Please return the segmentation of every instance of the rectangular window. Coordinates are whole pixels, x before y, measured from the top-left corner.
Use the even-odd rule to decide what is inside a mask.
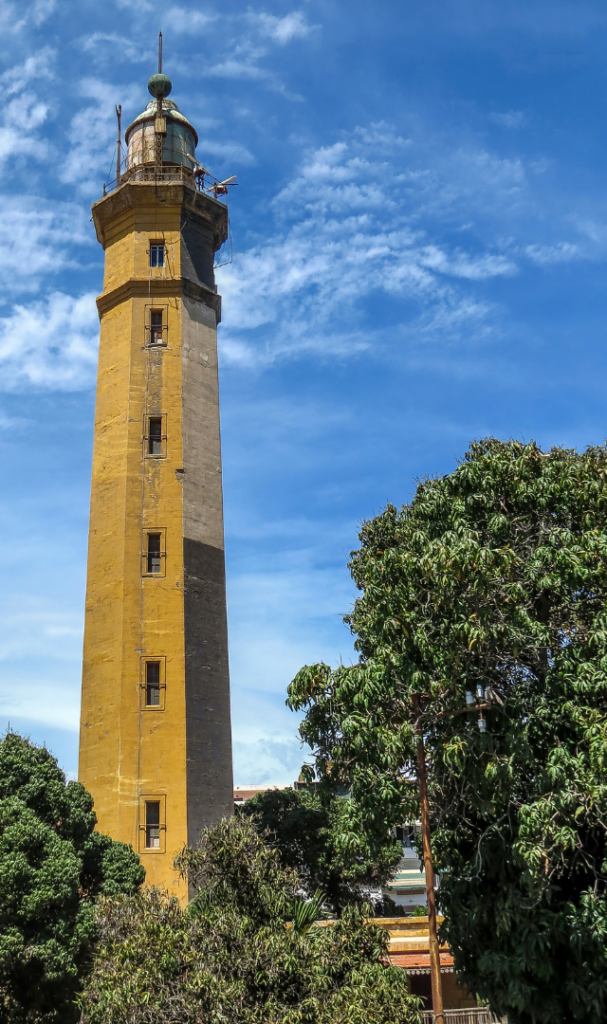
[[[168,305],[164,304],[145,305],[145,342],[146,346],[151,347],[166,346],[168,339]]]
[[[166,794],[154,793],[139,796],[139,850],[143,853],[162,854],[166,853]]]
[[[146,706],[150,707],[155,706],[160,707],[160,661],[151,661],[146,663]]]
[[[145,849],[160,849],[160,800],[145,801]]]
[[[162,528],[149,528],[144,531],[142,539],[142,572],[144,576],[166,576],[166,529]]]
[[[163,342],[163,315],[161,310],[152,310],[150,316],[150,344],[155,345],[161,345]]]
[[[144,457],[165,458],[167,453],[167,419],[166,415],[155,415],[146,418],[145,422],[144,439]]]
[[[152,417],[149,421],[148,444],[148,454],[153,455],[163,455],[162,444],[162,417]]]
[[[166,679],[166,658],[163,654],[158,656],[142,657],[141,662],[140,682],[141,698],[141,710],[165,711]]]
[[[165,247],[163,242],[151,242],[149,250],[150,262],[150,267],[164,267],[165,263]]]
[[[147,574],[160,574],[162,569],[161,562],[161,535],[158,533],[149,533],[147,536]]]

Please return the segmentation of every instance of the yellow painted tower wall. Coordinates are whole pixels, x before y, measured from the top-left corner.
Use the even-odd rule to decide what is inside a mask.
[[[97,234],[105,250],[104,290],[99,299],[100,341],[94,443],[86,604],[79,778],[94,797],[99,830],[133,846],[145,865],[147,881],[185,897],[188,890],[172,863],[185,842],[195,842],[200,828],[232,812],[232,790],[216,334],[220,304],[212,277],[213,254],[226,236],[226,207],[187,184],[125,183],[93,207]],[[160,664],[160,705],[146,708],[145,660]],[[146,803],[160,803],[160,836],[157,848],[147,850]],[[161,573],[147,574],[146,548],[148,532],[161,533]],[[149,455],[149,417],[162,420],[161,454]],[[150,267],[150,244],[164,242],[164,267]],[[152,343],[150,312],[162,313],[162,343]]]

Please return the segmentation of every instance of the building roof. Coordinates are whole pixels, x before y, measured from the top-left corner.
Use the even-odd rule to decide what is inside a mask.
[[[396,893],[417,893],[425,891],[425,877],[421,870],[419,861],[416,857],[412,856],[407,858],[403,858],[397,867],[397,869],[385,888]]]
[[[248,785],[234,786],[233,793],[235,802],[244,802],[259,794],[265,793],[269,791],[277,791],[291,788],[291,787],[267,784],[263,785]]]
[[[393,952],[389,951],[388,956],[391,965],[406,969],[409,974],[430,974],[430,957],[429,953],[411,950],[412,951],[405,951]],[[440,951],[440,957],[441,973],[452,973],[454,970],[454,959],[452,954],[447,951]]]

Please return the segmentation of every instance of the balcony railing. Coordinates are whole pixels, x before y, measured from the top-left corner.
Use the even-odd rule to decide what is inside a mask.
[[[195,175],[192,169],[180,164],[172,164],[164,163],[157,169],[154,164],[137,165],[129,169],[125,169],[120,178],[121,185],[127,182],[145,182],[161,184],[184,183],[198,191],[222,200],[224,193],[215,194],[214,187],[215,181],[208,175]],[[104,196],[118,187],[115,179],[108,183],[104,183],[103,190]]]
[[[153,165],[137,165],[123,174],[121,178],[121,184],[127,181],[138,181],[163,183],[176,182],[186,182],[195,188],[196,182],[192,169],[180,164],[164,164],[158,169]]]

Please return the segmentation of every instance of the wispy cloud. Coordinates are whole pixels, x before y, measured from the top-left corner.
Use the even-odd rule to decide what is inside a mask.
[[[56,0],[36,0],[29,4],[15,3],[5,2],[0,3],[0,19],[2,23],[3,33],[7,35],[17,36],[25,30],[29,28],[37,29],[49,18],[56,8]]]
[[[248,43],[244,43],[236,46],[229,55],[206,68],[204,72],[207,76],[240,79],[268,79],[272,77],[271,72],[260,65],[260,60],[267,54],[265,48]]]
[[[265,241],[236,256],[234,264],[221,272],[221,285],[226,301],[222,343],[225,359],[251,367],[311,351],[328,356],[352,355],[371,345],[379,352],[384,347],[371,326],[365,329],[374,301],[395,300],[391,337],[426,342],[435,334],[443,344],[466,338],[467,344],[490,336],[495,310],[491,300],[474,290],[484,282],[520,273],[521,258],[546,266],[589,255],[579,241],[545,240],[545,219],[536,181],[544,169],[478,146],[447,145],[444,139],[405,137],[384,123],[356,129],[331,146],[321,147],[307,155],[297,175],[281,189],[271,203],[275,218],[275,232]],[[564,221],[558,229],[572,231]]]
[[[249,11],[249,21],[260,30],[260,34],[265,35],[282,45],[289,43],[292,39],[305,37],[310,33],[311,29],[303,13],[297,10],[281,17],[262,12]]]
[[[46,672],[37,671],[34,678],[24,676],[21,686],[14,686],[0,697],[0,717],[13,723],[22,718],[32,723],[39,723],[49,727],[77,731],[79,726],[79,704],[77,687],[71,687],[62,682],[60,671],[49,672],[48,658],[41,653],[41,658],[46,667]],[[53,693],[53,700],[48,700],[49,692]],[[10,673],[16,683],[16,672]]]
[[[222,142],[207,136],[200,137],[198,152],[204,158],[207,154],[222,161],[231,161],[237,166],[248,166],[256,164],[256,157],[243,145],[236,142]]]
[[[455,146],[449,152],[440,140],[419,142],[381,123],[356,129],[332,145],[318,148],[305,157],[297,174],[280,189],[270,204],[275,227],[263,241],[237,254],[233,265],[218,272],[225,301],[221,343],[225,361],[252,368],[313,351],[325,358],[348,358],[372,347],[381,354],[385,343],[374,327],[373,303],[389,299],[393,304],[392,341],[426,344],[439,335],[443,344],[489,338],[496,313],[489,297],[474,290],[486,281],[517,275],[525,261],[546,267],[588,256],[588,241],[559,239],[534,238],[534,225],[543,219],[532,185],[538,173],[518,159],[504,159],[484,148]],[[0,325],[7,382],[33,386],[88,387],[94,361],[96,318],[88,301],[54,293],[48,309],[62,326],[69,321],[66,344],[48,343],[33,359],[36,325],[43,313],[39,305],[17,307]],[[22,200],[21,206],[5,203],[5,222],[13,226],[4,284],[36,288],[43,276],[67,264],[67,243],[86,241],[84,212]],[[75,115],[70,130],[73,146],[64,176],[84,191],[98,194],[103,157],[112,157],[114,125],[105,82],[89,78],[80,84],[84,98],[94,100]],[[243,163],[254,160],[245,149],[203,140],[200,151]],[[16,331],[23,331],[32,344],[16,345]],[[9,243],[0,241],[0,259]],[[90,307],[86,329],[81,318]]]
[[[517,128],[522,126],[526,122],[526,117],[523,111],[517,110],[511,110],[504,112],[493,112],[490,116],[490,120],[499,125],[509,128]]]
[[[55,10],[57,5],[56,0],[35,0],[28,12],[28,18],[36,27],[40,27],[52,15]]]
[[[54,64],[57,52],[51,47],[45,47],[26,58],[25,61],[5,71],[0,77],[3,95],[8,96],[21,92],[32,79],[39,80],[50,80],[54,78]]]
[[[313,26],[309,25],[303,12],[292,11],[280,17],[266,12],[249,9],[244,18],[227,16],[221,23],[227,32],[227,46],[219,58],[204,68],[203,73],[211,77],[257,80],[293,99],[300,101],[301,97],[290,94],[276,73],[271,60],[272,46],[283,47],[297,39],[303,39],[311,33]]]
[[[38,94],[27,87],[30,83],[53,79],[55,52],[51,47],[43,47],[18,64],[4,72],[0,77],[3,94],[11,99],[4,103],[0,117],[0,165],[5,165],[10,157],[13,170],[23,168],[26,160],[38,163],[49,158],[51,149],[46,139],[38,131],[47,119],[49,112],[48,102],[39,99]]]
[[[385,294],[402,302],[407,321],[417,323],[426,333],[433,322],[460,332],[465,322],[474,329],[489,306],[459,293],[456,281],[476,282],[517,273],[516,263],[509,252],[500,252],[496,243],[489,252],[475,241],[468,250],[445,241],[432,241],[417,224],[420,204],[442,211],[457,204],[455,181],[441,180],[435,167],[425,171],[406,166],[411,143],[383,125],[353,133],[348,139],[310,154],[297,177],[277,194],[273,206],[280,229],[266,242],[238,256],[235,265],[222,273],[226,312],[223,345],[227,358],[252,364],[311,350],[339,355],[356,353],[374,340],[360,329],[361,302]],[[480,159],[477,153],[467,159],[487,189],[490,178],[494,192],[507,180],[520,180],[519,167],[500,167],[494,158]],[[263,342],[246,335],[263,326]],[[454,156],[455,171],[464,158],[459,150]]]
[[[574,259],[579,258],[582,253],[579,245],[562,242],[554,245],[544,245],[534,244],[526,246],[524,251],[526,256],[532,261],[540,265],[545,266],[557,263],[569,262]]]
[[[15,305],[10,315],[0,318],[0,366],[2,370],[2,387],[6,390],[18,390],[23,387],[52,388],[59,390],[79,389],[93,384],[97,357],[98,321],[94,293],[86,294],[77,298],[55,291],[47,299],[24,305]]]
[[[202,32],[208,29],[209,25],[218,20],[219,16],[216,12],[207,13],[196,8],[189,8],[181,6],[175,6],[170,8],[166,12],[166,23],[171,27],[171,32],[192,34]]]
[[[35,93],[25,92],[12,100],[5,106],[2,115],[2,125],[0,129],[0,163],[5,165],[9,158],[16,158],[17,167],[24,164],[24,158],[30,158],[37,162],[45,161],[50,152],[48,143],[38,135],[37,130],[46,120],[49,108],[46,103],[39,101]]]
[[[253,741],[235,740],[233,748],[234,776],[235,785],[259,785],[268,784],[287,787],[292,785],[299,777],[304,760],[309,759],[310,751],[306,748],[302,750],[295,735],[298,723],[292,715],[293,720],[290,724],[292,729],[286,736],[279,734],[273,738],[264,737]]]
[[[88,216],[80,206],[70,203],[53,202],[37,197],[20,195],[12,196],[0,195],[0,216],[3,226],[3,231],[0,237],[0,261],[4,269],[0,281],[0,301],[6,302],[8,296],[16,292],[37,291],[45,277],[59,273],[64,269],[75,265],[75,248],[93,242],[92,232],[87,231]]]
[[[82,37],[78,41],[78,45],[84,53],[92,55],[96,62],[105,63],[110,61],[114,63],[118,60],[127,61],[131,63],[150,63],[151,53],[141,47],[140,43],[132,38],[114,33],[96,31]]]
[[[139,91],[133,87],[108,86],[107,82],[96,77],[82,79],[79,85],[79,92],[84,99],[90,101],[75,114],[70,124],[69,135],[71,146],[68,159],[64,163],[61,176],[64,183],[73,183],[83,196],[99,198],[102,182],[115,178],[116,130],[115,105],[121,103],[127,108],[137,108]]]

